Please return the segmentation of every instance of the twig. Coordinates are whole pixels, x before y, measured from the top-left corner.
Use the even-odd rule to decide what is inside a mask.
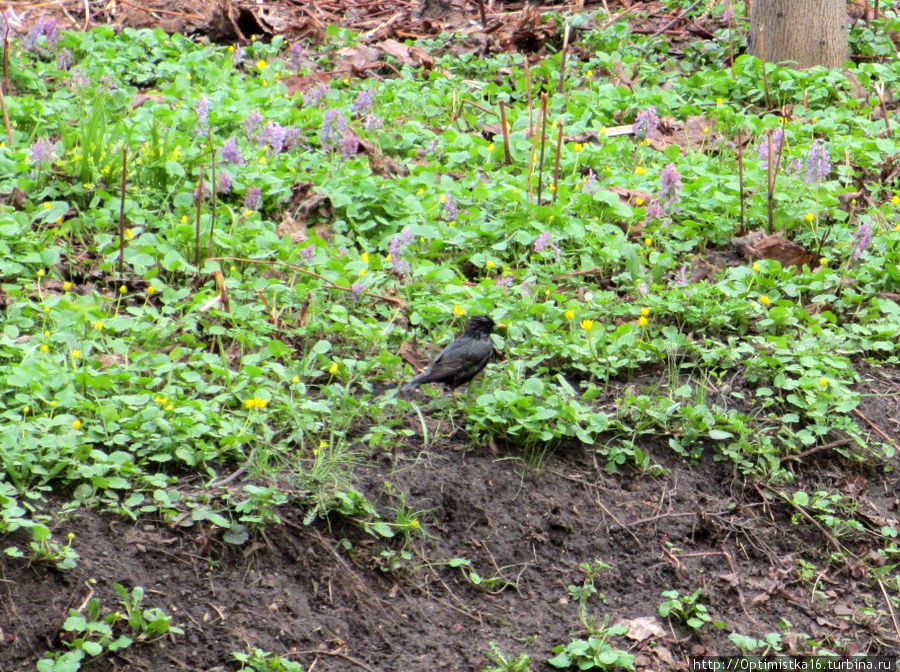
[[[801,506],[795,503],[784,494],[765,484],[761,484],[761,487],[767,490],[789,505],[816,527],[834,549],[837,553],[846,553],[851,556],[855,557],[849,550],[844,548],[836,538],[818,521],[812,516]]]
[[[531,137],[533,133],[533,108],[532,89],[529,62],[527,56],[523,54],[524,62],[524,69],[526,89],[526,98],[528,113],[528,132],[527,137]]]
[[[895,630],[895,631],[900,639],[900,624],[898,624],[898,618],[892,606],[890,598],[881,579],[876,577],[881,591],[885,599]]]
[[[200,232],[204,183],[204,175],[202,165],[199,174],[196,196],[195,243],[194,258],[194,263],[199,274],[200,268]]]
[[[335,652],[324,650],[295,650],[293,649],[282,655],[323,655],[341,658],[369,672],[375,672],[375,670],[364,663],[352,657],[340,652]]]
[[[565,81],[565,70],[567,58],[569,40],[571,27],[567,21],[564,30],[562,50],[557,90],[558,93],[562,93]]]
[[[2,113],[5,126],[10,147],[14,146],[14,140],[13,136],[5,98],[4,87],[0,87],[0,107],[2,107]]]
[[[537,205],[541,205],[543,171],[546,143],[546,138],[548,97],[548,93],[541,93],[541,127],[540,150],[538,173]]]
[[[796,455],[789,455],[781,458],[780,461],[783,462],[791,460],[795,461],[799,461],[803,458],[818,452],[853,443],[853,439],[849,438],[845,438],[814,447],[804,451]]]
[[[509,131],[505,107],[505,103],[501,101],[499,104],[504,150],[505,162],[506,165],[511,165],[511,153]]]
[[[854,412],[861,418],[877,433],[886,441],[895,447],[897,447],[897,443],[878,426],[863,414],[858,408],[853,408]]]
[[[481,23],[483,28],[487,28],[487,21],[486,14],[484,6],[484,0],[477,0],[477,3],[479,11]]]
[[[119,229],[119,246],[118,273],[121,279],[124,279],[124,262],[125,240],[125,202],[127,179],[127,163],[128,147],[123,145],[122,154],[122,170],[120,196]]]
[[[680,14],[680,15],[675,17],[652,35],[651,38],[657,37],[665,32],[677,22],[685,19],[687,14],[694,10],[703,0],[697,0]]]
[[[563,139],[564,123],[560,120],[556,148],[553,181],[553,196],[552,201],[556,202],[557,198],[560,166],[562,145]]]
[[[767,72],[767,64],[765,48],[765,43],[764,26],[760,25],[758,33],[759,45],[759,50],[761,62],[762,76],[766,105],[767,109],[771,109],[772,105]]]
[[[217,211],[217,200],[216,193],[217,189],[216,160],[216,153],[213,144],[210,130],[208,136],[208,144],[211,156],[211,181],[210,190],[211,212],[211,219],[208,243],[207,257],[212,256],[213,242]]]
[[[736,147],[738,168],[739,186],[739,199],[740,209],[739,220],[741,235],[744,235],[746,231],[745,226],[745,188],[744,173],[743,150],[743,145],[742,130],[739,129],[737,135],[737,143]]]

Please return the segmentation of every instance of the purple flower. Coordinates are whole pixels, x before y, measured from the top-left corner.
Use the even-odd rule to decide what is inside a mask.
[[[803,162],[800,158],[796,158],[788,165],[785,172],[789,175],[794,175],[801,172],[803,166]]]
[[[873,234],[872,228],[867,220],[861,220],[859,225],[853,235],[855,240],[855,245],[852,255],[855,260],[859,260],[871,242]]]
[[[259,133],[256,139],[258,143],[269,147],[271,152],[275,154],[279,154],[283,152],[285,148],[285,143],[287,136],[287,129],[277,122],[270,122],[266,123],[262,130]]]
[[[342,115],[338,109],[333,108],[326,111],[322,124],[319,131],[319,138],[322,149],[329,151],[335,149],[339,144],[343,142],[344,135],[347,128],[347,119]]]
[[[293,127],[285,128],[284,145],[283,151],[288,151],[301,144],[300,139],[302,136],[300,129]]]
[[[242,46],[238,46],[235,50],[232,57],[234,66],[240,65],[243,61],[245,57],[245,51]]]
[[[501,276],[497,277],[494,281],[495,285],[506,290],[511,287],[514,282],[514,276]]]
[[[596,173],[591,169],[588,174],[587,179],[584,185],[584,193],[590,195],[596,193],[599,189],[598,183],[598,179]]]
[[[306,106],[314,107],[319,105],[326,95],[329,89],[327,85],[323,83],[319,83],[314,87],[306,92],[304,95],[304,102]]]
[[[535,252],[541,253],[549,247],[555,254],[557,263],[561,260],[561,251],[559,247],[554,244],[551,240],[550,234],[547,232],[543,232],[534,242],[533,247]]]
[[[198,185],[192,193],[194,199],[205,200],[209,198],[210,194],[209,186],[204,182]]]
[[[310,245],[300,250],[300,254],[309,262],[313,260],[315,253],[315,245]]]
[[[351,287],[351,291],[357,298],[361,296],[367,289],[367,285],[361,282],[355,282]]]
[[[678,286],[683,286],[688,284],[688,277],[687,273],[688,269],[688,265],[685,264],[680,267],[676,274],[675,281]]]
[[[304,47],[301,43],[297,42],[291,46],[288,53],[289,57],[289,63],[294,70],[299,70],[305,61],[306,51]]]
[[[247,210],[255,210],[259,208],[261,197],[261,188],[257,187],[252,187],[248,189],[244,202],[244,208]]]
[[[724,21],[729,22],[734,19],[734,9],[732,4],[729,0],[725,0],[725,9],[722,17]]]
[[[344,132],[341,144],[341,153],[346,159],[356,155],[358,153],[360,145],[359,138],[349,129]]]
[[[382,123],[379,117],[372,114],[370,114],[365,117],[364,128],[367,132],[372,132],[378,130],[382,128]]]
[[[220,151],[221,159],[223,163],[241,166],[245,165],[245,160],[237,145],[235,136],[230,136],[223,144]]]
[[[780,154],[782,149],[784,138],[784,133],[783,129],[779,127],[772,135],[772,147],[774,155],[773,158],[777,158]],[[758,156],[760,162],[763,167],[768,167],[769,159],[769,142],[767,136],[762,142],[759,149]]]
[[[67,48],[64,48],[58,52],[56,60],[57,68],[61,70],[68,71],[74,64],[74,57],[71,51]]]
[[[665,213],[658,200],[653,199],[647,207],[645,217],[645,222],[647,222],[664,217]]]
[[[205,94],[201,94],[196,106],[196,111],[198,123],[201,127],[208,128],[209,124],[208,116],[210,107],[210,102],[208,98]]]
[[[660,193],[658,199],[662,207],[669,211],[672,211],[681,198],[682,187],[681,178],[676,165],[673,163],[669,163],[664,168],[660,177]]]
[[[60,158],[61,143],[51,143],[47,138],[41,138],[31,145],[30,150],[30,162],[33,164],[52,163]]]
[[[457,220],[459,213],[458,207],[452,195],[450,194],[446,194],[446,198],[444,204],[444,217],[449,221]]]
[[[359,118],[366,116],[371,109],[374,99],[374,89],[369,89],[360,92],[357,96],[352,105],[350,111],[352,116]]]
[[[400,234],[394,236],[389,243],[388,249],[391,259],[393,270],[398,274],[402,275],[410,272],[412,266],[404,257],[407,248],[414,239],[414,235],[409,227],[405,227]]]
[[[635,137],[642,139],[654,136],[657,130],[659,122],[659,118],[655,106],[651,106],[639,112],[636,117],[633,127]]]
[[[823,143],[817,138],[810,147],[806,162],[806,174],[805,181],[810,184],[814,184],[822,181],[828,177],[831,169],[831,162],[827,151]]]
[[[647,296],[649,293],[649,289],[648,285],[644,282],[642,282],[638,285],[638,289],[639,293],[643,296]]]
[[[84,89],[91,85],[91,81],[81,70],[75,70],[70,76],[69,83],[72,89]]]
[[[252,138],[262,119],[262,115],[258,110],[254,110],[245,118],[243,126],[248,138]]]
[[[223,170],[218,173],[217,176],[216,191],[219,193],[230,193],[232,188],[232,177],[228,172]]]
[[[47,45],[51,50],[55,50],[59,40],[59,30],[56,19],[52,18],[43,18],[36,22],[23,41],[23,47],[28,51],[44,51],[43,47],[38,44],[41,37],[46,38]]]
[[[438,138],[433,138],[425,148],[425,154],[428,155],[433,153],[437,149],[438,143]]]

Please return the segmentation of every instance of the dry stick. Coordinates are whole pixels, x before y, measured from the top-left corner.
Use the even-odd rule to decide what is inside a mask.
[[[530,66],[527,56],[524,56],[524,66],[526,89],[526,96],[528,112],[528,133],[527,137],[531,137],[533,133],[533,108],[532,91],[530,71]]]
[[[10,61],[9,52],[10,54],[10,48],[9,29],[7,28],[4,38],[3,74],[3,90],[5,91],[9,89],[10,83],[9,77]]]
[[[898,619],[891,604],[891,599],[889,596],[881,579],[877,578],[878,583],[885,600],[896,632],[899,638],[900,636],[900,623],[898,623]]]
[[[120,196],[119,229],[119,246],[118,273],[120,278],[124,280],[124,262],[125,240],[125,202],[127,178],[127,163],[128,147],[123,145],[122,156],[122,170]]]
[[[741,235],[745,235],[745,190],[744,173],[743,150],[743,143],[742,132],[739,128],[737,135],[737,144],[736,148],[737,154],[739,185],[739,191],[740,213],[739,218]]]
[[[729,38],[729,61],[732,78],[736,82],[734,49],[733,26],[733,19],[729,18],[727,22],[727,26]]]
[[[773,135],[774,131],[768,128],[767,137],[767,154],[768,158],[767,165],[767,232],[771,235],[774,231],[774,192],[775,178],[773,154]]]
[[[758,32],[760,57],[761,61],[762,77],[767,110],[772,108],[772,106],[766,66],[767,65],[765,49],[765,44],[764,27],[761,25]]]
[[[200,261],[200,233],[204,179],[203,169],[201,166],[200,170],[196,196],[196,210],[195,233],[195,247],[194,262],[199,273]]]
[[[0,108],[2,108],[2,113],[5,126],[10,147],[14,146],[14,138],[12,133],[11,124],[6,103],[4,88],[0,86]]]
[[[873,20],[878,20],[879,16],[879,8],[880,0],[875,0],[874,7]]]
[[[211,257],[212,253],[217,211],[217,206],[216,189],[217,185],[216,176],[216,162],[215,149],[212,142],[211,131],[208,137],[208,145],[210,149],[211,157],[211,185],[210,189],[211,209],[211,220],[208,243],[207,257]]]
[[[695,2],[682,12],[680,16],[675,17],[652,35],[651,38],[656,37],[664,33],[676,23],[681,20],[685,19],[687,15],[697,7],[704,0],[696,0]]]
[[[511,153],[509,131],[505,107],[505,103],[501,101],[499,104],[503,142],[504,145],[505,165],[511,165]]]
[[[284,262],[269,260],[258,260],[236,257],[211,257],[206,261],[234,261],[253,264],[260,264],[286,267],[296,272],[314,277],[328,283],[324,288],[349,292],[353,292],[352,287],[346,287],[334,284],[326,277],[313,271]],[[370,292],[362,292],[363,295],[378,299],[394,305],[401,309],[406,307],[406,303],[403,299],[392,297]]]
[[[565,81],[565,71],[570,33],[571,25],[566,23],[564,31],[561,59],[557,90],[561,94],[563,90]]]
[[[548,96],[548,93],[541,93],[541,114],[542,118],[541,125],[540,151],[538,171],[538,183],[537,204],[541,205],[543,172],[546,143],[546,139]]]
[[[534,191],[532,181],[537,153],[537,135],[533,133],[531,129],[529,130],[531,141],[531,148],[529,154],[529,166],[527,179],[529,199],[533,200],[534,196]],[[538,125],[541,125],[541,117],[542,109],[539,109]]]
[[[487,113],[494,114],[493,110],[492,110],[477,103],[468,99],[460,99],[460,108],[463,104],[467,104],[474,107]]]
[[[892,129],[890,123],[890,116],[886,106],[884,82],[879,81],[874,84],[874,88],[879,101],[880,107],[885,123],[885,129],[889,138],[893,138]]]
[[[483,28],[487,28],[487,21],[486,14],[484,6],[484,0],[477,0],[482,26]]]
[[[564,123],[561,121],[559,125],[558,136],[556,146],[556,150],[553,181],[553,202],[556,202],[558,191],[558,183],[560,167],[562,145],[563,139]]]

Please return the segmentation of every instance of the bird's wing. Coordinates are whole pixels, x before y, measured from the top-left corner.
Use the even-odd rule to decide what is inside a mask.
[[[482,347],[473,347],[473,344],[467,344],[462,347],[449,347],[442,352],[422,375],[427,375],[430,380],[439,380],[447,376],[451,376],[461,370],[480,363],[490,357],[493,347],[486,348]]]

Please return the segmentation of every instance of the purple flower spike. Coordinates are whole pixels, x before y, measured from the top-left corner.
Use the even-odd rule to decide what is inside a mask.
[[[388,249],[391,259],[393,270],[399,275],[403,275],[408,274],[411,270],[411,265],[404,257],[407,248],[414,239],[414,235],[410,229],[406,227],[397,235],[392,238],[389,244]]]
[[[257,210],[260,204],[261,196],[261,188],[257,187],[251,187],[247,192],[244,202],[244,208],[247,210]]]
[[[659,122],[659,118],[655,106],[651,106],[639,112],[636,117],[633,127],[635,137],[642,139],[654,136],[657,130]]]
[[[772,138],[772,142],[773,158],[778,157],[780,155],[784,139],[784,132],[782,128],[779,128],[774,131]],[[768,137],[764,137],[760,146],[758,154],[759,161],[763,167],[767,168],[769,161],[769,146]]]
[[[561,249],[551,241],[550,233],[546,232],[542,232],[534,242],[533,247],[535,252],[541,253],[549,247],[554,253],[558,263],[561,259]]]
[[[355,117],[360,118],[366,116],[370,111],[374,101],[374,89],[369,89],[360,92],[352,104],[350,112]]]
[[[221,159],[223,163],[241,166],[245,165],[245,160],[237,145],[236,139],[234,136],[230,136],[223,144],[220,151]]]
[[[205,94],[202,94],[199,99],[196,108],[197,119],[200,126],[206,128],[209,126],[209,121],[208,117],[210,106],[210,102],[208,98]]]
[[[322,124],[319,131],[319,138],[322,149],[329,151],[333,150],[343,142],[344,136],[347,129],[347,119],[342,115],[338,109],[333,108],[326,111]]]
[[[352,131],[348,130],[344,133],[341,144],[341,153],[346,159],[356,155],[358,153],[360,145],[359,139]]]
[[[669,211],[673,210],[681,198],[682,186],[681,178],[676,165],[673,163],[668,163],[664,168],[661,174],[660,179],[661,190],[658,199],[662,207]]]
[[[315,245],[310,245],[300,250],[300,254],[308,261],[306,262],[311,262],[315,255]]]
[[[444,205],[444,216],[447,220],[452,221],[457,219],[459,214],[458,207],[452,195],[450,194],[446,194],[446,199]]]
[[[817,139],[811,146],[807,157],[805,181],[810,184],[814,184],[825,180],[829,175],[831,168],[831,162],[827,151],[823,143]]]
[[[355,297],[359,297],[366,291],[367,287],[364,283],[360,282],[355,282],[351,287],[351,291]]]
[[[216,191],[220,193],[230,193],[232,188],[232,176],[226,171],[220,171],[217,177]]]
[[[248,138],[252,139],[262,119],[262,115],[258,110],[254,110],[245,118],[243,126]]]
[[[289,50],[289,63],[294,70],[299,70],[305,61],[306,59],[306,51],[301,43],[298,42],[293,44]]]
[[[30,148],[30,162],[33,164],[51,163],[60,159],[61,143],[52,143],[44,137],[34,142]]]
[[[69,49],[65,48],[58,52],[56,60],[57,66],[60,70],[67,71],[74,65],[75,61],[72,53]]]
[[[859,260],[871,242],[873,235],[872,227],[867,220],[862,220],[854,233],[855,245],[852,255],[855,260]]]

